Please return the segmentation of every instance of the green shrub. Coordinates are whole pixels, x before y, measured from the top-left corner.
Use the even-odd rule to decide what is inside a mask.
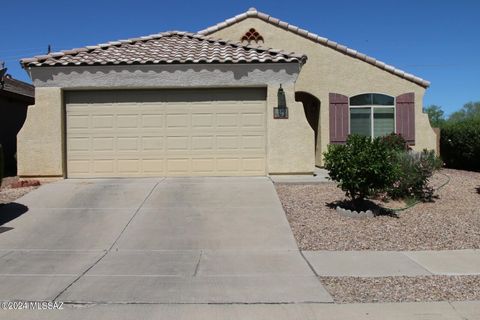
[[[475,118],[454,123],[447,123],[441,130],[440,146],[441,156],[447,167],[452,168],[469,170],[480,171],[480,118]]]
[[[325,167],[329,172],[330,178],[338,183],[337,185],[355,202],[362,200],[369,196],[374,196],[390,187],[395,180],[396,176],[394,161],[395,153],[377,138],[372,141],[369,137],[365,137],[356,135],[350,135],[347,140],[345,145],[336,145],[332,144],[328,146],[327,152],[324,153]]]
[[[396,154],[395,161],[397,169],[397,179],[388,190],[387,193],[390,197],[396,199],[400,198],[404,199],[412,198],[424,201],[428,201],[432,199],[434,190],[429,184],[429,180],[433,174],[433,172],[442,167],[442,161],[436,156],[434,151],[423,150],[422,152],[408,151],[410,152],[397,152]]]
[[[409,148],[406,141],[401,134],[391,133],[391,134],[381,137],[381,143],[385,145],[388,148],[392,150],[401,151],[405,151],[409,149]]]

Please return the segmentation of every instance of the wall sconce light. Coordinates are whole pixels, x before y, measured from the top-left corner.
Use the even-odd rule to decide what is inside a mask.
[[[278,106],[274,108],[274,119],[288,119],[288,106],[287,108],[285,93],[283,89],[281,83],[277,93],[278,101]]]

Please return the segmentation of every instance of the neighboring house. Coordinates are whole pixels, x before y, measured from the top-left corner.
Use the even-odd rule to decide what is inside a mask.
[[[17,134],[24,123],[27,113],[27,107],[34,103],[34,87],[30,84],[14,79],[9,75],[0,75],[0,143],[3,149],[5,160],[5,174],[8,176],[13,176],[17,174],[16,154],[17,150]]]
[[[251,9],[245,13],[196,34],[171,32],[54,53],[21,60],[22,64],[30,75],[36,88],[36,106],[30,109],[24,129],[19,133],[19,175],[29,176],[101,177],[202,175],[211,176],[312,173],[315,165],[322,165],[322,153],[329,143],[343,143],[350,132],[376,136],[394,131],[403,134],[414,149],[435,149],[435,135],[422,108],[423,94],[429,83],[357,52]]]

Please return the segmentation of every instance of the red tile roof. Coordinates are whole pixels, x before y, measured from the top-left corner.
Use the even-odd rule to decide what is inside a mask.
[[[248,11],[226,20],[215,25],[200,31],[197,33],[204,35],[208,35],[251,17],[260,19],[266,22],[286,30],[313,41],[329,47],[345,54],[364,61],[386,71],[425,87],[430,87],[430,82],[419,77],[412,75],[376,59],[328,39],[280,20],[269,15],[258,11],[254,8],[250,8]]]
[[[172,31],[132,39],[116,41],[98,45],[52,53],[46,55],[23,59],[19,62],[25,67],[52,66],[104,65],[144,64],[209,63],[261,63],[288,62],[305,63],[306,56],[272,49],[245,45],[238,43],[215,39],[191,33]]]

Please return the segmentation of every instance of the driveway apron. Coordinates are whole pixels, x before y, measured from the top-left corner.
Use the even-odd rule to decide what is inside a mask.
[[[77,303],[274,303],[331,302],[331,298],[300,254],[272,183],[267,177],[249,178],[171,178],[68,180],[42,186],[14,203],[0,207],[0,215],[11,217],[2,226],[6,231],[0,233],[0,300],[56,300]]]

